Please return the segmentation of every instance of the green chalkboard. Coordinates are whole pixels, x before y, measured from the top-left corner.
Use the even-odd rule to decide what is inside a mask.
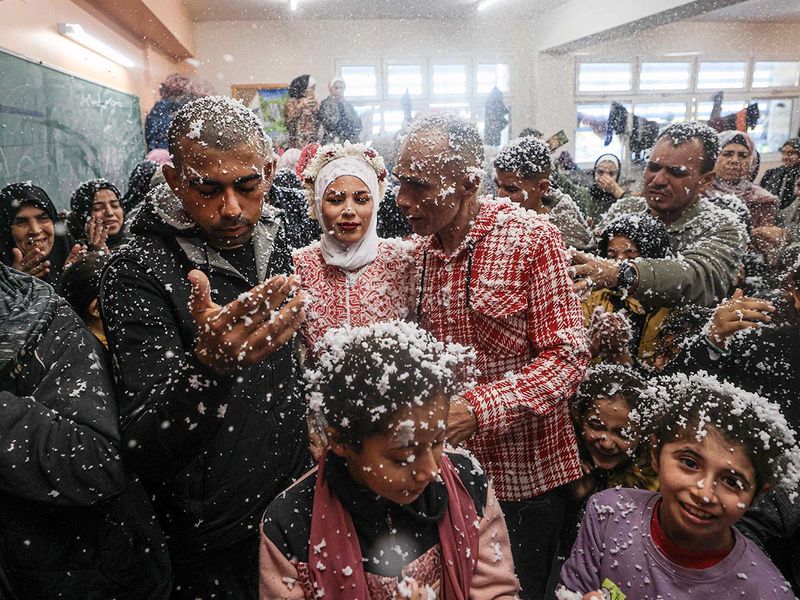
[[[144,158],[145,148],[138,96],[123,93],[40,64],[0,51],[0,166],[0,186],[13,182],[29,180],[45,189],[58,208],[67,208],[71,194],[82,181],[97,177],[105,177],[119,186],[124,194],[130,170]]]

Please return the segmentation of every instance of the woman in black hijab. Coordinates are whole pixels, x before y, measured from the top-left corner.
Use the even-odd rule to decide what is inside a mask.
[[[594,182],[590,189],[591,202],[588,208],[587,217],[591,218],[594,224],[599,223],[603,216],[614,203],[626,193],[619,184],[621,165],[620,159],[616,155],[608,153],[602,155],[596,160],[593,171]]]
[[[15,269],[37,277],[53,285],[58,283],[65,264],[74,260],[80,250],[80,246],[75,244],[70,251],[70,243],[62,223],[58,221],[56,209],[46,192],[41,188],[28,182],[10,184],[0,190],[0,255],[3,263]]]
[[[790,138],[782,147],[781,150],[783,165],[767,171],[762,178],[761,187],[780,198],[779,209],[783,209],[793,202],[795,197],[795,184],[800,174],[800,137]]]
[[[74,238],[92,250],[102,250],[115,248],[122,244],[125,238],[123,229],[124,221],[124,212],[121,201],[121,194],[117,187],[108,180],[100,178],[82,183],[74,192],[70,202],[71,212],[68,224],[70,233]]]

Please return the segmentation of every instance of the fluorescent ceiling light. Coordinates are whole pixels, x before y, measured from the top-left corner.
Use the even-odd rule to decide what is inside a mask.
[[[298,6],[298,1],[300,0],[289,0],[290,10],[295,11],[297,10]]]
[[[483,0],[478,4],[477,9],[478,11],[482,11],[491,6],[499,1],[500,0]]]
[[[126,68],[131,68],[135,66],[134,62],[104,42],[87,33],[80,24],[59,23],[59,32],[63,35],[106,58]]]
[[[702,53],[698,51],[686,51],[684,52],[668,52],[662,55],[672,57],[693,56],[697,56]]]

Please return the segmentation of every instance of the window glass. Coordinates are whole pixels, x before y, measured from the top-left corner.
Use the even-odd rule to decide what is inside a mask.
[[[469,102],[443,102],[439,103],[431,103],[429,106],[432,113],[451,113],[463,118],[468,119],[471,117],[471,112]]]
[[[622,150],[621,144],[617,136],[612,137],[610,145],[604,147],[605,122],[608,118],[611,106],[610,104],[595,104],[593,105],[578,105],[577,110],[580,121],[575,133],[575,160],[579,163],[593,163],[602,153],[613,153],[620,157]],[[631,106],[625,106],[630,110]]]
[[[357,114],[361,118],[364,132],[371,131],[373,135],[378,135],[381,129],[380,112],[380,104],[361,104],[363,105],[354,104],[354,108]]]
[[[383,129],[385,133],[395,133],[401,129],[404,118],[404,110],[387,110],[383,112]]]
[[[746,69],[746,62],[701,62],[699,65],[697,89],[710,89],[714,90],[727,89],[740,89],[745,87]]]
[[[634,115],[656,122],[662,128],[674,123],[685,121],[687,113],[687,107],[686,103],[676,103],[637,103],[634,108]]]
[[[723,101],[722,103],[720,116],[726,116],[737,112],[746,107],[747,103],[742,100],[734,100],[732,101]],[[709,120],[714,102],[698,102],[697,107],[696,115],[695,119],[704,122]]]
[[[509,67],[507,64],[499,63],[497,64],[478,64],[476,75],[476,92],[479,94],[488,94],[496,86],[501,92],[506,93],[509,91]]]
[[[461,64],[442,64],[438,65],[433,65],[432,80],[432,91],[434,95],[463,95],[467,94],[467,69],[465,65]]]
[[[364,66],[341,66],[341,75],[346,84],[346,92],[349,97],[374,97],[378,95],[376,66],[366,65]]]
[[[632,68],[630,63],[579,63],[578,92],[585,92],[627,91],[631,89],[632,81]]]
[[[777,99],[776,98],[754,100],[759,106],[760,116],[756,127],[748,132],[754,140],[757,150],[762,153],[778,152],[787,139],[791,137],[791,122],[793,106],[793,100],[784,98]]]
[[[686,62],[644,62],[641,66],[639,88],[643,90],[689,90],[692,66],[692,63]]]
[[[754,67],[752,86],[754,88],[781,87],[797,87],[800,79],[800,62],[778,61],[780,62],[766,62],[756,61]]]
[[[423,78],[421,65],[389,65],[387,68],[387,94],[393,96],[402,96],[407,90],[411,96],[421,96],[423,93]]]

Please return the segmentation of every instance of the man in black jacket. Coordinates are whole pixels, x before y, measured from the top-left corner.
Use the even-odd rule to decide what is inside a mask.
[[[120,454],[120,437],[110,371],[105,362],[103,348],[61,297],[40,279],[0,265],[0,469],[0,598],[27,600],[167,600],[170,588],[168,556],[153,508],[140,484],[124,470]]]
[[[205,97],[187,104],[175,117],[169,130],[169,143],[174,165],[162,167],[167,183],[153,190],[132,228],[133,238],[129,246],[113,257],[103,276],[101,309],[114,362],[125,454],[153,495],[168,538],[174,573],[174,598],[256,598],[257,592],[258,525],[265,507],[308,466],[307,436],[298,387],[297,367],[289,342],[304,318],[302,294],[298,293],[299,281],[291,274],[291,261],[280,210],[264,203],[275,168],[274,153],[256,118],[242,105],[226,97]]]

